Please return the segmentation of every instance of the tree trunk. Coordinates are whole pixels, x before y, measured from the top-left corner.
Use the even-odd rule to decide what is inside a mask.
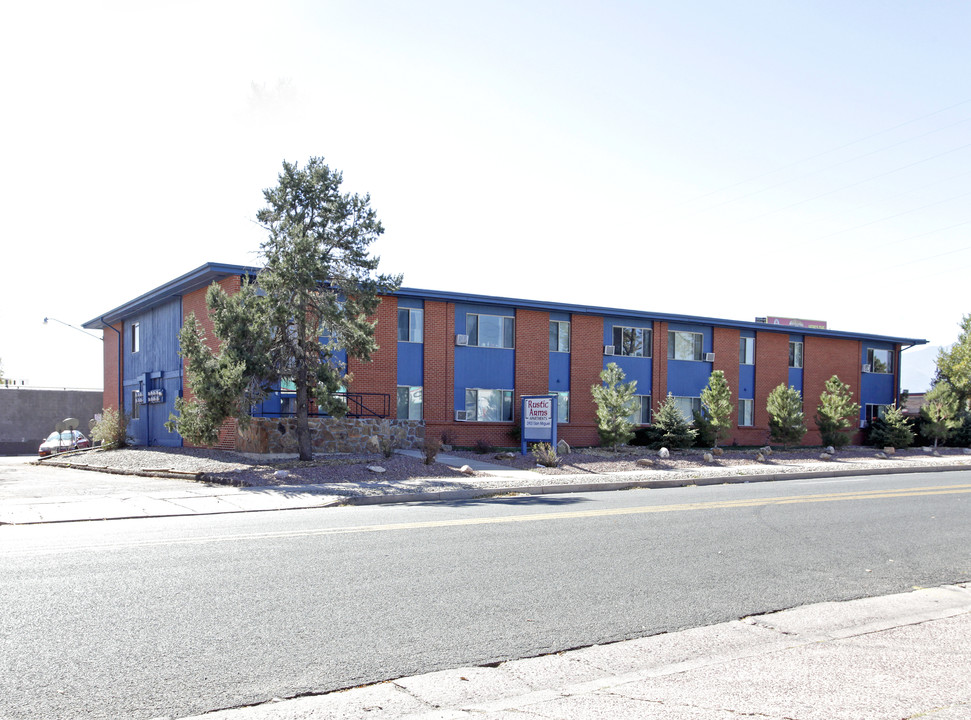
[[[296,428],[298,445],[299,459],[303,461],[309,461],[313,459],[313,450],[309,425],[309,400],[306,363],[298,359],[295,376],[296,396]]]

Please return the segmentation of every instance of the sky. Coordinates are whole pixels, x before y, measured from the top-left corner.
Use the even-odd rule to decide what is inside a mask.
[[[894,0],[615,2],[394,2],[379,0],[299,2],[0,2],[0,64],[4,69],[0,146],[2,375],[37,387],[102,387],[102,342],[79,331],[79,325],[207,262],[258,265],[263,232],[254,219],[285,160],[302,163],[316,155],[343,172],[345,192],[367,193],[387,232],[372,246],[384,272],[401,273],[411,287],[744,320],[769,315],[824,320],[834,329],[928,340],[928,345],[904,353],[902,387],[926,390],[938,346],[953,344],[971,303],[966,290],[971,261],[971,6],[961,0],[906,2]]]

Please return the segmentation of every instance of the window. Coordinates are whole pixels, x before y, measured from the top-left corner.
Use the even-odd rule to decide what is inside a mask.
[[[635,396],[634,399],[637,404],[635,411],[628,418],[631,422],[637,425],[646,425],[651,423],[651,396],[642,396]]]
[[[614,355],[641,357],[652,357],[652,330],[645,328],[614,326],[613,331]]]
[[[889,374],[892,373],[892,351],[872,348],[867,348],[867,364],[871,373]]]
[[[466,389],[465,394],[466,421],[489,422],[511,422],[513,418],[512,397],[514,393],[510,390],[480,389]]]
[[[865,408],[865,424],[870,425],[875,419],[883,419],[887,410],[891,406],[882,404],[867,404]]]
[[[283,396],[281,399],[281,407],[280,412],[281,416],[286,416],[295,415],[296,411],[296,398],[293,396]]]
[[[699,333],[679,331],[668,331],[668,359],[680,360],[701,361],[703,358],[703,335]]]
[[[469,346],[496,348],[514,348],[514,317],[477,314],[467,314],[466,332]]]
[[[423,343],[423,310],[411,308],[398,308],[398,340],[404,342]]]
[[[754,364],[755,358],[755,338],[751,337],[740,337],[739,356],[739,363],[743,365],[750,365]]]
[[[137,353],[140,349],[140,323],[136,322],[131,324],[131,353]]]
[[[142,392],[141,390],[131,390],[131,398],[130,419],[139,419],[140,415],[140,408]]]
[[[397,419],[414,420],[421,420],[423,411],[423,386],[397,386]]]
[[[739,415],[738,422],[739,426],[754,426],[754,399],[743,399],[739,398]]]
[[[693,413],[696,412],[700,413],[702,409],[701,401],[700,397],[674,397],[676,406],[681,413],[684,419],[688,422],[693,422],[694,418]]]
[[[803,342],[789,341],[789,368],[803,368]]]
[[[570,352],[570,323],[565,321],[550,321],[549,348],[550,352],[562,352],[566,353]]]
[[[557,397],[557,424],[564,424],[569,422],[569,391],[551,391],[548,393]]]

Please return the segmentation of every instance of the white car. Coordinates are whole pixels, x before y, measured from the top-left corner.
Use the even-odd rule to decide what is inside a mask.
[[[43,457],[62,452],[63,452],[91,447],[90,442],[80,431],[74,430],[59,432],[52,432],[47,438],[39,447],[39,456]]]

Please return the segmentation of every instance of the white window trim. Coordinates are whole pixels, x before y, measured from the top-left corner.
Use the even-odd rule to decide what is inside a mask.
[[[614,355],[624,357],[636,357],[651,358],[653,354],[653,329],[648,327],[638,326],[614,325],[611,331],[611,343],[614,347]],[[642,354],[638,355],[627,355],[622,352],[618,352],[618,347],[622,348],[622,344],[619,346],[614,340],[615,333],[618,329],[622,331],[627,330],[640,331],[642,335]]]
[[[746,398],[738,398],[739,408],[738,427],[754,427],[754,399]],[[743,402],[751,407],[751,423],[742,423],[742,406]]]
[[[865,369],[864,372],[872,374],[885,375],[893,375],[894,373],[893,367],[894,357],[894,351],[882,348],[867,348],[866,356],[867,361],[865,366],[870,369]],[[887,353],[888,362],[887,364],[888,370],[885,372],[878,372],[872,369],[875,365],[873,356],[875,352]]]
[[[787,366],[791,369],[804,369],[804,341],[789,341],[790,349],[791,351],[791,346],[796,345],[800,346],[800,350],[798,354],[799,365],[791,365]],[[790,352],[790,355],[794,354]]]
[[[466,312],[466,330],[465,334],[468,338],[467,346],[479,348],[499,350],[506,350],[515,349],[515,315],[499,315],[492,313]],[[512,344],[509,346],[502,345],[498,346],[484,345],[479,344],[479,337],[481,334],[478,329],[480,325],[478,318],[482,317],[492,317],[512,321]],[[468,324],[468,317],[473,315],[477,317],[476,343],[472,344]],[[505,341],[504,321],[503,323],[502,340]]]
[[[140,352],[140,322],[133,322],[131,325],[131,353],[134,354]]]
[[[423,331],[424,327],[423,309],[399,306],[398,309],[399,316],[398,325],[398,342],[405,342],[417,344],[423,344]],[[420,325],[422,338],[417,340],[413,339],[411,331],[412,323],[411,324],[412,313],[417,313],[421,315],[421,321]],[[408,339],[403,341],[400,337],[401,324],[400,321],[400,313],[403,311],[408,311],[408,323],[407,327],[408,331]]]
[[[740,365],[750,366],[755,364],[755,343],[756,337],[740,336],[740,356],[741,354],[741,346],[751,344],[751,353],[746,353],[746,359],[744,362],[740,360]]]
[[[465,388],[464,395],[471,391],[476,392],[476,417],[471,419],[466,416],[466,422],[504,423],[508,424],[514,422],[515,416],[515,408],[513,404],[515,400],[515,391],[510,389],[490,388]],[[502,412],[502,403],[504,399],[503,395],[510,392],[510,414],[512,417],[508,420],[503,419],[497,420],[478,420],[478,393],[483,391],[500,393],[500,415]],[[467,413],[468,404],[466,399],[465,409]]]
[[[669,354],[668,359],[683,362],[704,362],[705,353],[704,346],[704,333],[693,331],[668,330],[668,340]],[[671,336],[680,334],[697,336],[701,338],[699,357],[683,358],[676,357],[675,343],[671,342]],[[692,341],[692,348],[696,344]]]
[[[570,321],[550,320],[550,325],[557,324],[557,349],[550,349],[550,353],[555,352],[567,354],[571,353],[572,339],[572,330]],[[565,325],[567,326],[567,351],[559,350],[559,340],[562,330],[560,326]]]
[[[396,390],[406,389],[409,397],[408,406],[408,417],[403,418],[397,415],[397,391],[396,394],[396,419],[409,420],[422,420],[424,407],[423,396],[423,386],[418,386],[398,385]],[[411,417],[412,404],[410,399],[411,392],[416,389],[421,390],[421,401],[419,405],[419,410],[418,417]]]

